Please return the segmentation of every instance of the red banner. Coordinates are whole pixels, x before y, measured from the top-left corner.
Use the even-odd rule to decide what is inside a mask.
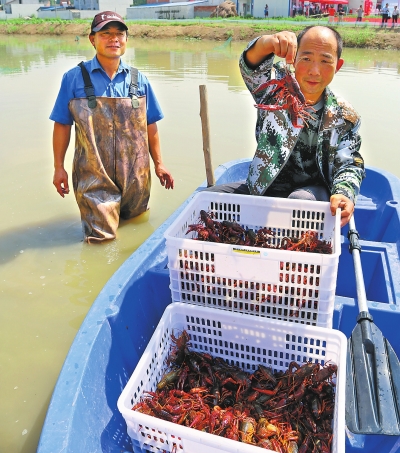
[[[348,4],[348,0],[319,0],[311,3],[318,3],[322,5],[326,5],[326,4],[330,5],[337,4]]]

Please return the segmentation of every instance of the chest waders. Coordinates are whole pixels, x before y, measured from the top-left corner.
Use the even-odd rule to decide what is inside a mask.
[[[76,136],[72,178],[75,195],[80,210],[85,239],[89,244],[115,238],[120,218],[127,219],[135,217],[147,210],[151,184],[147,129],[146,96],[137,97],[137,69],[131,68],[131,82],[128,98],[95,97],[89,74],[82,62],[80,65],[85,85],[86,98],[75,98],[70,101],[69,108],[75,122],[75,130]]]

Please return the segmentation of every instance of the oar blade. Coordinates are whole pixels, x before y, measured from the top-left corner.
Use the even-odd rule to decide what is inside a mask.
[[[346,423],[349,430],[357,434],[369,434],[400,435],[399,415],[400,411],[400,362],[391,346],[374,323],[367,319],[357,324],[348,342],[347,379],[346,386]]]

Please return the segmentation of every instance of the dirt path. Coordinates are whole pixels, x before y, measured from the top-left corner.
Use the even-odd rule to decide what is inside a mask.
[[[137,24],[129,25],[129,32],[132,37],[136,37],[156,39],[169,38],[185,38],[223,41],[231,37],[236,41],[248,41],[253,38],[262,34],[273,33],[277,31],[272,28],[268,29],[257,24],[214,23],[206,23],[199,25],[187,25],[163,24],[157,25]],[[67,35],[84,36],[88,34],[89,30],[89,24],[66,22],[45,22],[37,24],[26,23],[22,24],[0,23],[0,34],[17,34],[32,35],[36,34],[57,35]],[[380,49],[393,49],[400,50],[400,28],[396,30],[369,30],[362,45],[352,41],[350,38],[346,38],[346,29],[343,30],[343,34],[345,46],[350,47],[364,47]],[[360,33],[365,32],[360,29]]]

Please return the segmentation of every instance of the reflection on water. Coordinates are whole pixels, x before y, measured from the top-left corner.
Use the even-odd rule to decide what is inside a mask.
[[[126,60],[149,76],[166,116],[159,124],[162,147],[165,163],[176,179],[175,191],[165,191],[153,177],[150,211],[135,219],[121,224],[116,241],[98,246],[88,246],[82,242],[79,214],[73,195],[61,199],[52,186],[52,158],[51,143],[52,125],[48,118],[64,72],[81,61],[93,57],[93,48],[83,39],[76,43],[73,37],[25,37],[3,36],[0,41],[0,81],[2,93],[0,156],[0,210],[2,217],[0,228],[0,345],[1,400],[0,423],[0,451],[22,453],[35,451],[47,406],[62,363],[77,330],[96,296],[112,274],[123,262],[171,213],[205,178],[199,110],[199,85],[207,84],[213,160],[215,166],[230,160],[252,156],[255,150],[254,125],[256,110],[239,74],[238,59],[245,43],[223,43],[180,40],[130,40]],[[334,80],[333,89],[352,103],[362,116],[363,154],[368,164],[384,168],[400,176],[400,165],[395,154],[396,142],[393,133],[398,130],[400,97],[399,86],[400,52],[345,49],[346,64]],[[73,145],[67,153],[67,168],[71,168]]]
[[[386,74],[391,75],[400,74],[399,51],[366,50],[360,49],[345,49],[344,54],[345,64],[343,68],[343,72],[355,71],[370,72],[368,73],[384,71]]]
[[[144,40],[131,38],[128,42],[129,47],[125,57],[134,60],[135,64],[144,71],[157,72],[164,75],[171,71],[171,76],[176,75],[180,78],[187,74],[198,74],[207,69],[208,77],[222,77],[227,80],[231,75],[231,65],[226,66],[227,61],[232,61],[232,68],[237,69],[237,59],[244,47],[244,43],[228,41],[222,44],[211,41],[203,41],[184,39],[168,40]],[[0,45],[0,74],[13,74],[30,71],[38,65],[44,64],[48,65],[54,62],[58,57],[65,58],[72,57],[77,59],[81,58],[90,59],[93,55],[93,49],[89,42],[82,39],[77,43],[72,36],[64,37],[45,37],[35,36],[27,37],[13,36],[7,37],[3,36]],[[348,72],[353,70],[360,71],[374,71],[380,69],[388,69],[390,73],[400,74],[399,51],[350,48],[346,48],[344,51],[345,65],[341,71]],[[228,83],[229,86],[244,86],[239,78],[239,85]],[[225,64],[220,64],[223,59]]]

